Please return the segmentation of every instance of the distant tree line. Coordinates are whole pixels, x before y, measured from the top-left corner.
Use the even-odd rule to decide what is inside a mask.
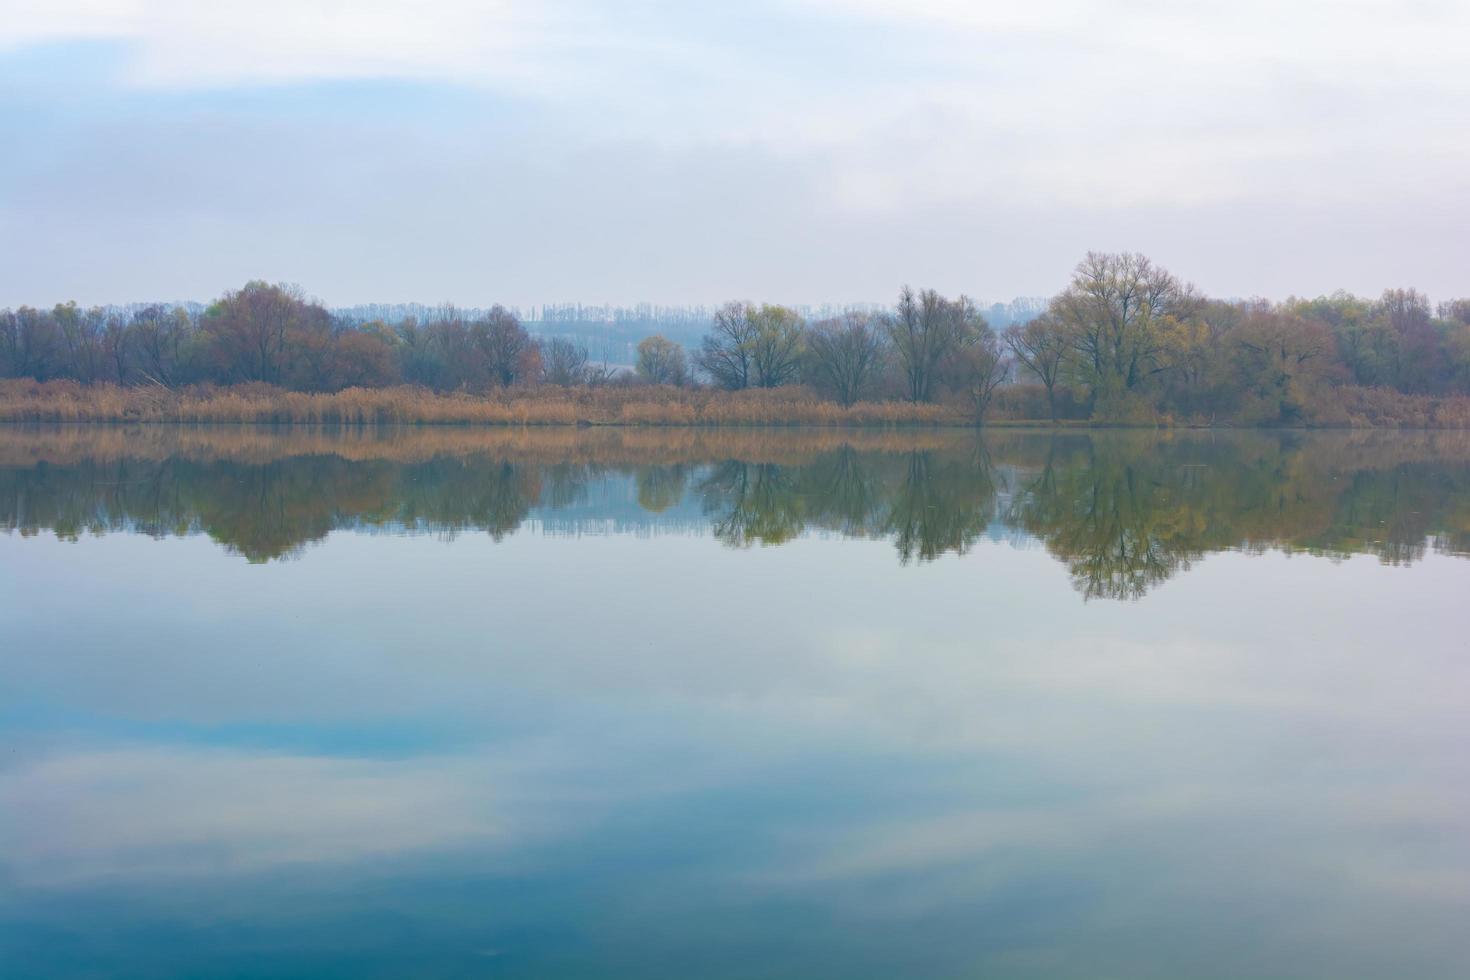
[[[734,391],[802,385],[842,405],[869,400],[958,403],[980,419],[1002,388],[1030,388],[1051,418],[1144,421],[1161,415],[1262,424],[1337,421],[1335,391],[1345,385],[1425,396],[1470,395],[1470,298],[1434,305],[1415,289],[1388,289],[1375,301],[1340,292],[1315,299],[1226,301],[1210,299],[1141,255],[1090,253],[1040,315],[996,331],[972,300],[904,287],[892,308],[849,311],[811,321],[787,306],[732,301],[713,312],[710,329],[693,350],[657,334],[641,340],[631,374],[591,357],[585,345],[569,337],[536,337],[504,306],[471,313],[446,304],[392,321],[335,315],[293,286],[254,281],[201,309],[158,305],[123,311],[66,305],[0,311],[0,376],[166,386],[260,382],[303,392],[409,384],[440,391],[482,392],[515,386],[706,385]]]
[[[660,305],[646,303],[628,306],[575,303],[508,307],[534,336],[566,337],[588,345],[600,357],[604,349],[619,363],[631,363],[637,343],[647,336],[660,335],[693,350],[712,326],[717,307],[698,305]],[[432,318],[438,310],[434,306],[422,304],[361,304],[332,310],[334,314],[359,325],[374,321],[396,323],[411,317],[421,322]],[[987,321],[997,330],[1016,323],[1024,323],[1045,311],[1045,298],[1019,297],[1007,303],[993,303],[981,309]],[[810,323],[837,317],[852,311],[882,313],[886,304],[844,304],[798,305],[790,307]],[[479,309],[460,310],[465,319],[478,319],[488,311]]]

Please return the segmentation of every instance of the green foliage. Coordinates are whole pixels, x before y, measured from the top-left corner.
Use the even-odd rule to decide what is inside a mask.
[[[653,335],[640,342],[637,349],[636,371],[639,378],[649,384],[680,387],[687,383],[688,377],[686,354],[681,346],[659,335]]]

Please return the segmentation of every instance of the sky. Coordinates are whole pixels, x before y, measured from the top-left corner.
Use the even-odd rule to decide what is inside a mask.
[[[253,278],[294,282],[325,302],[712,303],[738,298],[795,303],[886,302],[904,282],[988,301],[1055,294],[1088,249],[1141,251],[1211,295],[1283,297],[1414,285],[1439,300],[1470,294],[1470,57],[1470,0],[1110,0],[1032,0],[1011,4],[937,0],[753,0],[730,4],[613,0],[251,0],[0,0],[0,254],[0,305],[207,299]]]

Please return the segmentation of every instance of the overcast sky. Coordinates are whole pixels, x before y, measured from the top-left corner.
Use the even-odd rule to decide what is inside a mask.
[[[1470,292],[1470,0],[1022,0],[744,0],[738,3],[564,0],[250,0],[0,0],[0,305],[208,298],[251,278],[294,281],[328,302],[711,302],[738,297],[798,303],[888,300],[905,281],[990,300],[1055,293],[1086,249],[1140,250],[1213,295],[1275,297],[1414,284],[1438,299]]]

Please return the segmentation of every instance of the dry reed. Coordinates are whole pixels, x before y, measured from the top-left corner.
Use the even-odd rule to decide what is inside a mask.
[[[784,425],[867,426],[957,425],[970,421],[955,407],[898,403],[862,403],[847,407],[820,400],[804,389],[734,392],[651,387],[568,389],[550,387],[501,390],[481,395],[436,392],[404,386],[375,389],[354,388],[334,393],[305,393],[256,384],[225,387],[199,386],[178,390],[18,379],[0,381],[0,422],[98,422],[359,425],[381,424],[555,426],[592,425],[669,426],[761,426]]]
[[[865,402],[844,406],[820,398],[800,387],[736,392],[641,386],[593,388],[505,388],[482,394],[444,393],[406,386],[321,393],[296,392],[261,384],[192,387],[174,390],[156,386],[124,387],[108,384],[0,379],[0,422],[97,422],[367,426],[394,425],[709,427],[790,426],[863,427],[969,426],[974,421],[962,405]],[[1388,389],[1345,386],[1334,390],[1332,410],[1313,413],[1320,426],[1371,428],[1470,428],[1470,397],[1409,395]],[[999,400],[986,421],[1002,424],[1027,423],[1039,403],[1034,391],[1020,387]],[[1193,422],[1164,417],[1159,424]]]

